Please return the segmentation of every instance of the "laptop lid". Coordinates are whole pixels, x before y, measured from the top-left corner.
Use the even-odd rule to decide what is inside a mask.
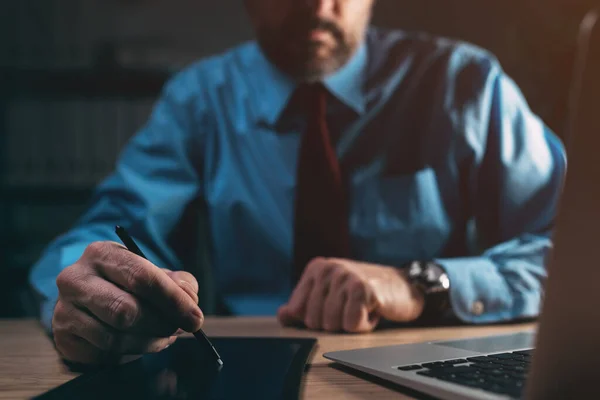
[[[556,230],[554,234],[554,249],[548,259],[548,275],[533,364],[526,393],[529,399],[584,398],[598,390],[597,365],[600,354],[600,269],[599,261],[600,237],[600,28],[596,11],[587,14],[580,26],[578,42],[578,55],[572,83],[566,145],[568,160],[568,170],[558,212]]]

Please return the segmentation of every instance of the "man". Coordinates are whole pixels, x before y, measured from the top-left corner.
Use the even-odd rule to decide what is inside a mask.
[[[73,229],[52,243],[32,272],[32,284],[44,296],[43,321],[53,332],[57,348],[66,360],[88,364],[99,363],[109,354],[137,354],[161,350],[175,340],[179,328],[190,332],[202,327],[203,315],[197,304],[198,283],[190,273],[181,271],[196,247],[184,234],[193,222],[187,215],[193,204],[206,203],[212,264],[217,293],[232,314],[277,314],[282,324],[302,324],[314,330],[369,332],[383,320],[397,322],[454,317],[471,324],[536,316],[539,310],[553,218],[565,165],[562,146],[528,107],[518,88],[504,73],[496,60],[481,49],[447,40],[368,28],[373,0],[245,0],[258,39],[191,66],[169,81],[148,123],[127,145],[112,175],[101,184],[88,212]],[[150,260],[137,257],[115,242],[114,225],[126,226]]]

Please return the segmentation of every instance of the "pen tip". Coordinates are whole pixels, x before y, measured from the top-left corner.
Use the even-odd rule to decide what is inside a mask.
[[[223,367],[223,362],[220,358],[218,359],[217,360],[217,365],[218,363],[219,368]]]

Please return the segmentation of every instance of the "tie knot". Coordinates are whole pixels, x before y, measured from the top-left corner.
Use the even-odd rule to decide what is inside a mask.
[[[323,97],[327,95],[327,89],[322,82],[312,82],[308,83],[303,83],[298,86],[297,91],[300,96],[306,98],[311,98],[313,99]]]
[[[315,82],[313,83],[303,83],[297,88],[296,93],[298,104],[310,115],[320,114],[320,115],[324,116],[326,111],[326,104],[328,91],[321,82]]]

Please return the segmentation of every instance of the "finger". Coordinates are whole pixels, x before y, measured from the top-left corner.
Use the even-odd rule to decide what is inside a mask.
[[[309,295],[312,289],[314,282],[312,278],[308,276],[303,276],[298,284],[292,293],[292,294],[286,308],[291,316],[300,321],[304,320],[306,309],[306,303]]]
[[[160,268],[189,295],[197,305],[199,300],[197,293],[198,293],[198,283],[193,275],[185,271],[173,271],[169,269],[165,268]]]
[[[322,328],[322,317],[325,300],[328,295],[330,284],[330,276],[327,274],[321,274],[319,280],[315,282],[307,300],[306,311],[304,320],[305,324],[309,329],[318,330]]]
[[[344,306],[346,302],[346,295],[345,291],[339,291],[332,291],[325,300],[325,304],[322,318],[322,325],[323,329],[329,332],[337,332],[343,329],[343,320]]]
[[[191,297],[195,304],[198,304],[199,299],[198,296],[198,289],[199,291],[198,283],[194,276],[190,273],[186,271],[173,271],[168,273],[172,280],[177,283],[180,288],[181,288]]]
[[[95,266],[99,273],[113,282],[145,300],[168,315],[172,316],[179,326],[189,332],[194,332],[201,328],[204,318],[202,312],[186,292],[182,289],[163,271],[145,259],[132,253],[115,243],[95,243],[86,249],[92,260],[100,260]]]
[[[154,353],[162,350],[171,345],[177,338],[177,336],[165,337],[153,337],[143,334],[141,335],[121,332],[100,321],[84,311],[77,308],[71,304],[66,302],[62,304],[62,312],[57,314],[56,319],[57,327],[56,331],[60,334],[72,335],[84,339],[96,348],[105,353],[117,355]]]
[[[103,363],[104,357],[103,352],[84,339],[73,335],[63,334],[53,336],[57,350],[62,357],[63,358],[69,361],[89,365],[99,365]]]
[[[337,332],[342,330],[343,324],[344,306],[346,302],[346,292],[337,288],[336,289],[332,288],[325,301],[323,312],[322,326],[324,330],[331,332]]]
[[[160,337],[167,337],[172,335],[177,331],[178,327],[168,314],[164,314],[149,304],[140,300],[130,293],[118,287],[112,283],[96,276],[91,276],[86,279],[75,283],[61,283],[60,290],[63,298],[79,307],[88,311],[98,319],[116,330],[137,334]]]
[[[321,271],[327,264],[327,259],[320,257],[316,257],[308,263],[300,279],[300,281],[294,290],[288,303],[290,310],[299,320],[303,321],[305,316],[307,303],[310,292],[311,293],[317,277],[321,272]]]
[[[335,271],[332,277],[332,281],[330,286],[329,293],[325,299],[322,318],[322,326],[326,331],[335,332],[340,331],[343,326],[343,316],[344,306],[346,302],[346,291],[345,286],[347,283],[350,276],[345,270],[339,270],[339,272]]]
[[[69,333],[67,329],[63,328],[70,319],[73,309],[65,308],[65,302],[59,297],[54,309],[52,320],[52,327],[53,339],[57,350],[63,359],[78,363],[93,365],[101,363],[102,357],[101,351],[90,343]]]
[[[375,314],[370,314],[373,309],[368,300],[368,294],[362,284],[355,284],[354,285],[350,285],[346,291],[346,300],[343,313],[343,329],[348,332],[358,333],[371,332],[379,321]]]
[[[292,313],[288,305],[284,305],[278,308],[277,317],[280,323],[285,326],[295,326],[302,322],[302,320],[296,317],[295,313]]]
[[[369,318],[369,311],[365,305],[355,301],[346,301],[343,316],[343,328],[346,332],[355,333],[361,333],[370,332],[372,328]]]
[[[178,283],[181,283],[182,286],[187,286],[193,293],[197,294],[199,289],[198,283],[194,276],[190,273],[186,271],[173,271],[168,273],[172,280]]]

